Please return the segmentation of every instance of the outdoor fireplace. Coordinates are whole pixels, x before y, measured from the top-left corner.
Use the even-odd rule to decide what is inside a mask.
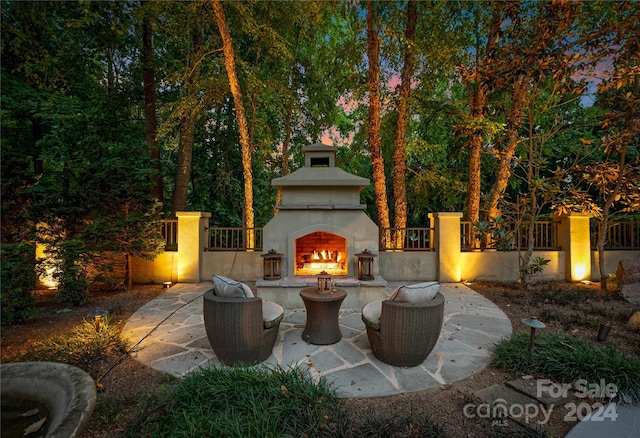
[[[347,258],[346,239],[334,234],[322,231],[318,231],[296,239],[294,259],[296,262],[295,271],[295,275],[317,275],[323,271],[331,275],[347,275]]]
[[[357,254],[367,250],[378,255],[378,226],[364,213],[365,205],[360,203],[360,191],[369,185],[369,180],[349,173],[335,166],[336,147],[320,144],[314,144],[303,148],[305,166],[286,176],[274,179],[271,184],[281,191],[281,204],[276,206],[278,213],[263,228],[263,247],[282,253],[282,273],[284,277],[315,276],[324,271],[333,276],[355,276],[357,272]],[[378,267],[374,265],[374,273],[378,273]]]

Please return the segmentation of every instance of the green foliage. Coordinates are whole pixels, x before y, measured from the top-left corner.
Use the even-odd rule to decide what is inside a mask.
[[[35,250],[33,245],[23,243],[11,244],[6,243],[1,245],[1,273],[0,280],[1,290],[0,294],[1,306],[1,316],[2,324],[8,324],[24,321],[35,314],[34,303],[32,293],[36,285],[35,262],[34,258]]]
[[[502,251],[508,251],[514,248],[514,236],[512,231],[508,228],[509,224],[502,216],[498,216],[487,221],[478,221],[471,224],[475,236],[480,242],[481,248],[486,248],[489,241],[490,243],[490,247]]]
[[[545,259],[541,256],[537,256],[530,260],[527,264],[523,264],[520,268],[520,278],[523,284],[525,285],[529,284],[532,277],[543,272],[544,268],[550,261],[549,259]]]
[[[110,350],[119,353],[125,353],[128,345],[120,338],[118,324],[113,324],[110,316],[101,318],[97,332],[94,319],[87,319],[73,328],[71,332],[53,336],[34,345],[32,349],[19,359],[23,361],[50,361],[70,364],[86,370],[103,359]]]
[[[75,239],[66,239],[60,241],[49,254],[53,257],[47,259],[44,265],[52,266],[52,276],[56,281],[58,285],[58,290],[57,297],[72,305],[77,305],[86,301],[88,290],[88,282],[87,278],[88,262],[89,255],[83,242]]]
[[[586,340],[575,339],[557,334],[543,334],[536,336],[533,354],[529,353],[529,333],[514,333],[511,338],[503,340],[497,345],[493,365],[514,371],[518,374],[536,374],[563,383],[572,384],[579,379],[585,379],[589,382],[598,383],[603,379],[607,383],[614,383],[620,393],[640,392],[640,358],[619,353],[614,347],[593,346]]]
[[[270,437],[291,436],[311,436],[330,420],[332,412],[338,404],[338,399],[332,387],[323,379],[315,382],[307,370],[297,367],[285,369],[280,367],[271,368],[259,367],[217,367],[201,369],[186,375],[172,391],[168,393],[149,410],[150,417],[145,417],[128,432],[130,436],[252,436]]]

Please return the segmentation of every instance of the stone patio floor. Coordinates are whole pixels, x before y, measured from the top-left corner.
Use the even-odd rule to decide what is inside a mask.
[[[466,378],[482,370],[491,362],[494,343],[511,334],[512,328],[509,319],[498,307],[481,295],[460,283],[441,284],[441,291],[445,298],[445,312],[441,336],[433,351],[421,365],[408,368],[393,367],[376,359],[370,348],[359,308],[342,308],[338,319],[343,337],[337,344],[323,346],[308,344],[301,337],[306,319],[305,309],[286,309],[272,355],[262,364],[287,366],[300,365],[308,367],[314,377],[323,377],[333,382],[341,397],[370,397],[412,392],[437,387]],[[136,311],[126,323],[122,334],[135,346],[131,353],[135,359],[153,368],[180,377],[200,367],[220,364],[209,344],[205,331],[202,313],[203,294],[213,286],[211,282],[177,284]],[[386,290],[387,294],[400,285],[409,283],[389,282]]]

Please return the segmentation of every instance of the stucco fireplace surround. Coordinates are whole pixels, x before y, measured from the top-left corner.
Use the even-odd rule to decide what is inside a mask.
[[[272,180],[272,185],[281,191],[281,204],[276,206],[277,214],[263,227],[263,246],[265,254],[272,249],[282,254],[282,279],[275,281],[260,279],[256,282],[259,296],[279,303],[287,307],[302,307],[303,303],[298,294],[299,289],[317,284],[317,275],[323,271],[333,276],[336,286],[347,290],[348,295],[342,307],[356,307],[384,297],[385,280],[380,277],[378,265],[374,265],[374,281],[361,281],[357,279],[357,253],[367,250],[376,255],[379,251],[378,240],[378,226],[364,213],[365,205],[360,203],[360,191],[369,185],[369,180],[349,173],[335,166],[336,148],[320,143],[304,147],[305,166],[286,176]]]

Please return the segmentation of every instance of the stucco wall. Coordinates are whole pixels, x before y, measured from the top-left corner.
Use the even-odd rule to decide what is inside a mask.
[[[143,284],[150,283],[162,283],[167,281],[178,282],[178,253],[174,251],[170,252],[164,252],[158,255],[153,261],[137,258],[132,258],[132,274],[134,282]]]
[[[624,260],[636,260],[640,259],[640,251],[616,250],[607,250],[605,253],[605,265],[604,274],[607,275],[616,273],[619,261]],[[599,268],[599,251],[591,251],[591,267],[592,265],[591,278],[592,281],[599,281],[600,277]]]
[[[484,281],[502,283],[510,283],[517,282],[519,278],[519,274],[518,252],[513,251],[509,252],[488,252],[461,252],[460,257],[461,279],[465,280]],[[565,264],[565,256],[564,251],[534,251],[533,257],[542,257],[551,261],[544,268],[543,272],[532,277],[533,282],[553,280],[564,280],[565,276],[564,268]]]
[[[203,263],[202,270],[203,276],[200,281],[211,280],[214,274],[232,278],[239,281],[254,281],[263,276],[263,260],[261,256],[261,252],[244,252],[222,251],[209,251],[203,253]]]
[[[433,281],[437,280],[437,271],[436,267],[437,259],[437,254],[432,251],[421,251],[419,252],[381,252],[375,262],[379,267],[380,274],[386,281],[416,281],[420,280]]]
[[[486,281],[502,283],[512,283],[518,281],[518,252],[462,252],[459,257],[462,280]],[[434,251],[423,252],[381,252],[375,261],[381,276],[388,281],[405,281],[436,280],[437,274],[436,264],[437,256]],[[254,281],[263,276],[261,252],[226,252],[203,252],[201,281],[210,280],[214,274],[224,275],[242,281]],[[177,281],[177,252],[166,252],[161,254],[153,261],[134,259],[133,264],[134,281],[140,283],[161,283],[165,281]],[[533,257],[540,256],[552,261],[545,266],[542,273],[534,277],[532,281],[545,281],[550,280],[561,281],[565,279],[565,258],[564,251],[535,251]],[[640,258],[640,251],[606,251],[606,273],[615,273],[618,260]],[[598,280],[598,252],[592,252],[592,280]]]

